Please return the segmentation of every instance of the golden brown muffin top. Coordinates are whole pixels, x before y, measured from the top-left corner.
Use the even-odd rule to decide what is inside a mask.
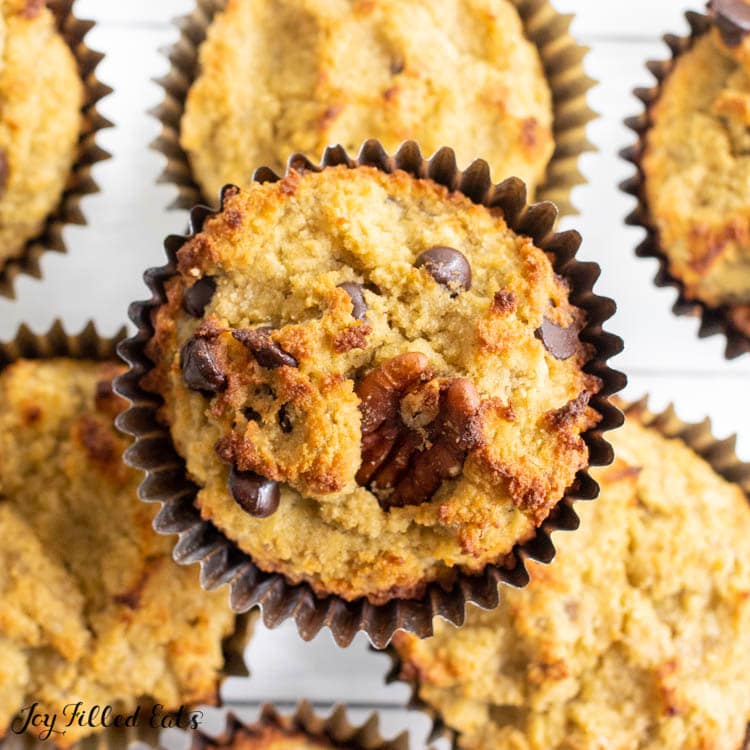
[[[76,155],[81,125],[81,109],[83,101],[83,86],[74,56],[58,30],[53,16],[42,0],[3,0],[0,4],[0,268],[5,260],[19,255],[26,242],[40,232],[48,216],[58,205]]]
[[[354,153],[366,138],[378,138],[389,152],[409,137],[418,141],[426,155],[447,144],[456,150],[460,167],[480,156],[488,160],[495,180],[517,175],[526,182],[531,193],[542,180],[553,149],[551,94],[536,47],[527,40],[515,4],[509,0],[339,0],[330,3],[323,0],[228,0],[225,10],[217,14],[200,49],[200,73],[189,91],[181,127],[181,142],[205,196],[212,200],[225,183],[245,185],[259,164],[281,171],[293,152],[319,155],[328,144],[341,144]]]
[[[667,439],[628,416],[625,427],[610,434],[617,458],[613,467],[593,472],[603,488],[596,502],[577,506],[582,522],[577,533],[555,535],[558,557],[549,568],[530,563],[532,581],[526,590],[504,590],[502,605],[491,614],[471,608],[465,627],[457,630],[440,622],[435,637],[422,641],[401,632],[394,639],[407,678],[417,680],[420,698],[437,711],[450,728],[459,732],[459,747],[471,750],[590,750],[602,747],[657,750],[740,749],[750,717],[750,696],[747,679],[750,664],[750,505],[739,487],[725,481],[679,439]]]
[[[167,282],[168,302],[154,313],[155,334],[147,349],[156,366],[145,385],[165,396],[163,416],[199,490],[197,502],[203,512],[265,570],[283,572],[291,581],[308,580],[317,591],[380,602],[396,596],[419,596],[426,582],[452,575],[456,567],[471,573],[505,557],[516,543],[531,536],[589,460],[581,434],[599,418],[587,401],[601,383],[581,370],[592,352],[577,337],[585,313],[569,304],[567,286],[532,240],[511,232],[501,215],[439,185],[398,171],[389,175],[372,168],[333,167],[320,172],[293,172],[282,180],[229,191],[222,211],[178,251],[178,274]]]
[[[678,57],[672,70],[663,83],[658,99],[651,107],[652,124],[645,137],[645,150],[642,162],[649,213],[658,233],[660,249],[667,256],[670,273],[682,281],[688,298],[701,301],[712,307],[728,307],[733,324],[750,336],[750,39],[732,47],[727,45],[718,29],[713,29],[695,40],[691,48]]]
[[[203,593],[196,569],[177,566],[171,559],[172,540],[158,535],[151,528],[153,509],[135,497],[139,476],[120,460],[126,442],[112,424],[126,403],[111,392],[111,379],[123,369],[119,365],[62,359],[17,361],[0,372],[0,668],[0,736],[19,709],[39,701],[39,711],[61,714],[73,695],[86,706],[110,704],[132,709],[139,698],[146,695],[171,710],[188,703],[215,700],[224,660],[221,641],[234,630],[234,617],[220,593]],[[73,726],[55,741],[66,746],[92,730]]]

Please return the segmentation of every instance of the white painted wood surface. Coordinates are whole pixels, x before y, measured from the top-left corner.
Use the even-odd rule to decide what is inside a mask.
[[[585,62],[588,70],[601,84],[590,94],[591,105],[602,115],[589,129],[598,152],[584,157],[583,167],[589,182],[574,195],[582,215],[566,224],[579,228],[586,238],[581,256],[598,261],[604,267],[597,291],[615,297],[620,307],[609,328],[624,337],[627,350],[614,363],[630,375],[629,398],[650,392],[656,409],[674,401],[681,416],[694,421],[710,415],[718,436],[739,432],[738,453],[750,461],[750,355],[733,362],[724,361],[722,337],[698,340],[697,321],[673,316],[670,310],[676,292],[653,287],[656,261],[635,259],[633,249],[641,237],[640,230],[623,226],[633,201],[619,192],[616,184],[631,172],[616,153],[632,140],[621,120],[640,109],[631,88],[651,81],[644,61],[667,56],[660,38],[666,32],[685,33],[683,0],[556,0],[560,10],[577,14],[572,31],[593,49]],[[112,333],[124,322],[128,303],[147,294],[140,276],[145,268],[162,262],[161,240],[165,234],[183,229],[185,213],[164,210],[174,194],[172,187],[155,184],[163,158],[146,147],[158,132],[158,124],[145,113],[160,100],[160,90],[150,79],[165,72],[168,65],[157,50],[177,37],[169,19],[189,10],[193,0],[77,0],[77,14],[99,22],[88,38],[91,46],[106,53],[98,75],[116,90],[100,107],[117,126],[101,135],[101,145],[114,156],[94,169],[103,191],[83,201],[89,226],[67,228],[68,255],[46,254],[42,262],[44,278],[40,281],[22,277],[16,283],[17,301],[0,300],[0,338],[10,338],[22,321],[41,331],[59,316],[72,331],[93,317],[103,333]],[[412,748],[424,748],[429,723],[422,715],[399,708],[409,696],[405,686],[382,684],[388,662],[384,656],[370,653],[362,636],[346,651],[337,648],[327,632],[308,644],[301,641],[289,622],[273,632],[260,628],[247,654],[253,674],[251,680],[230,680],[223,691],[227,701],[255,704],[266,699],[292,702],[305,697],[324,704],[345,700],[356,707],[352,716],[362,719],[370,706],[381,707],[385,732],[392,735],[407,727],[412,729]]]

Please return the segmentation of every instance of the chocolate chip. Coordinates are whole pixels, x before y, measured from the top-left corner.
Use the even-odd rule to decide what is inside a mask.
[[[564,360],[569,358],[575,354],[579,345],[579,328],[574,324],[564,327],[558,325],[545,317],[541,325],[535,332],[535,336],[542,341],[548,352],[558,360]]]
[[[467,290],[471,288],[472,275],[469,263],[465,256],[459,251],[453,248],[445,246],[435,246],[419,254],[414,264],[418,268],[424,267],[438,283],[451,289],[456,293],[460,290]]]
[[[184,345],[181,352],[181,363],[183,379],[186,385],[192,390],[212,392],[220,392],[226,389],[226,377],[219,367],[214,354],[212,344],[207,338],[193,336]]]
[[[197,318],[202,317],[206,307],[211,300],[216,289],[216,283],[213,277],[205,276],[197,281],[185,292],[183,304],[184,310],[190,315]]]
[[[253,472],[240,471],[233,466],[230,470],[228,478],[228,487],[233,497],[243,510],[254,517],[263,518],[268,517],[276,511],[279,505],[280,497],[279,487],[276,481],[267,479]]]
[[[243,410],[243,414],[249,423],[251,421],[258,422],[261,420],[261,416],[256,410],[251,407],[245,407]]]
[[[283,404],[279,410],[277,418],[280,426],[283,432],[288,434],[292,431],[293,425],[287,411],[287,404]]]
[[[363,320],[366,316],[368,306],[364,298],[361,284],[353,282],[345,282],[337,286],[344,290],[350,298],[352,305],[352,316],[358,320]]]
[[[713,12],[716,25],[725,43],[729,46],[738,46],[750,32],[750,4],[742,0],[712,0],[709,4],[709,9]]]
[[[297,367],[298,363],[296,359],[286,352],[270,338],[269,334],[272,329],[268,325],[255,329],[240,329],[232,332],[232,336],[250,350],[258,364],[267,369],[273,369],[283,366]]]

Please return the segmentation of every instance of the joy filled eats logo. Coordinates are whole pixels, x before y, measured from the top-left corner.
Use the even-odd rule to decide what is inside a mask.
[[[70,727],[98,729],[102,728],[125,727],[131,728],[145,725],[157,729],[164,728],[197,729],[203,719],[203,712],[182,706],[176,711],[165,711],[163,704],[156,704],[145,709],[140,705],[131,713],[117,713],[111,705],[96,705],[86,706],[81,701],[64,705],[60,712],[41,712],[39,701],[21,709],[11,724],[12,733],[19,734],[30,733],[36,735],[39,740],[47,740],[54,736],[65,735]]]

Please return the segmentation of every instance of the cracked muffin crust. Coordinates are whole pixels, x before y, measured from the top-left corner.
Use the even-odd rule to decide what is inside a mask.
[[[17,361],[0,372],[0,737],[19,710],[38,700],[40,711],[59,713],[74,697],[89,706],[110,704],[131,711],[141,696],[162,703],[166,710],[177,710],[181,704],[216,701],[224,660],[222,641],[235,631],[235,619],[220,594],[202,591],[196,570],[177,566],[171,559],[172,542],[151,529],[153,510],[136,498],[138,475],[120,461],[126,442],[112,424],[126,403],[111,392],[111,379],[123,369],[118,364],[60,359]],[[73,726],[54,741],[66,747],[94,729]]]
[[[179,139],[205,197],[212,201],[225,183],[246,185],[258,163],[282,172],[291,153],[320,154],[328,144],[340,144],[353,153],[366,138],[377,138],[389,152],[413,137],[428,155],[448,142],[456,149],[459,165],[464,166],[480,155],[488,161],[494,175],[516,175],[525,181],[531,194],[542,181],[554,148],[552,98],[537,49],[525,36],[522,22],[512,0],[422,0],[406,3],[395,0],[343,0],[334,4],[318,0],[286,0],[270,3],[259,0],[228,0],[224,11],[217,13],[200,48],[200,71],[188,94]]]
[[[40,232],[47,218],[59,203],[75,158],[81,125],[84,89],[73,54],[57,29],[53,15],[42,0],[1,0],[0,12],[0,268],[6,260],[20,255],[26,243]]]
[[[644,137],[644,149],[641,162],[649,221],[657,229],[659,250],[667,257],[670,274],[682,282],[686,299],[702,302],[710,307],[726,309],[733,327],[750,337],[750,37],[739,31],[737,14],[748,5],[740,0],[719,0],[712,3],[715,28],[695,39],[693,46],[678,56],[672,69],[662,83],[658,98],[650,107],[650,126]]]
[[[580,506],[581,528],[574,534],[557,536],[558,558],[549,568],[530,562],[531,584],[524,590],[506,590],[500,608],[490,613],[472,607],[461,630],[439,622],[435,637],[421,641],[402,632],[393,641],[401,663],[402,677],[416,684],[419,698],[458,734],[457,745],[464,750],[588,750],[605,747],[638,750],[689,750],[708,747],[740,750],[750,716],[750,692],[746,681],[750,663],[750,506],[740,487],[727,482],[685,444],[639,424],[636,416],[628,416],[624,428],[610,434],[617,458],[611,467],[591,472],[602,486],[598,501]]]
[[[511,232],[501,215],[431,181],[365,167],[329,167],[320,171],[293,171],[279,181],[225,190],[223,209],[178,250],[176,274],[165,283],[167,301],[152,312],[154,331],[146,350],[155,367],[143,378],[143,387],[164,396],[161,416],[198,489],[196,503],[203,517],[210,520],[263,570],[283,573],[289,582],[307,581],[318,594],[383,603],[394,598],[419,598],[429,581],[450,582],[458,570],[472,574],[507,558],[515,544],[528,540],[588,462],[588,449],[581,435],[600,418],[587,402],[602,384],[581,369],[593,352],[577,338],[585,313],[569,303],[566,283],[554,274],[550,260],[530,239]]]

